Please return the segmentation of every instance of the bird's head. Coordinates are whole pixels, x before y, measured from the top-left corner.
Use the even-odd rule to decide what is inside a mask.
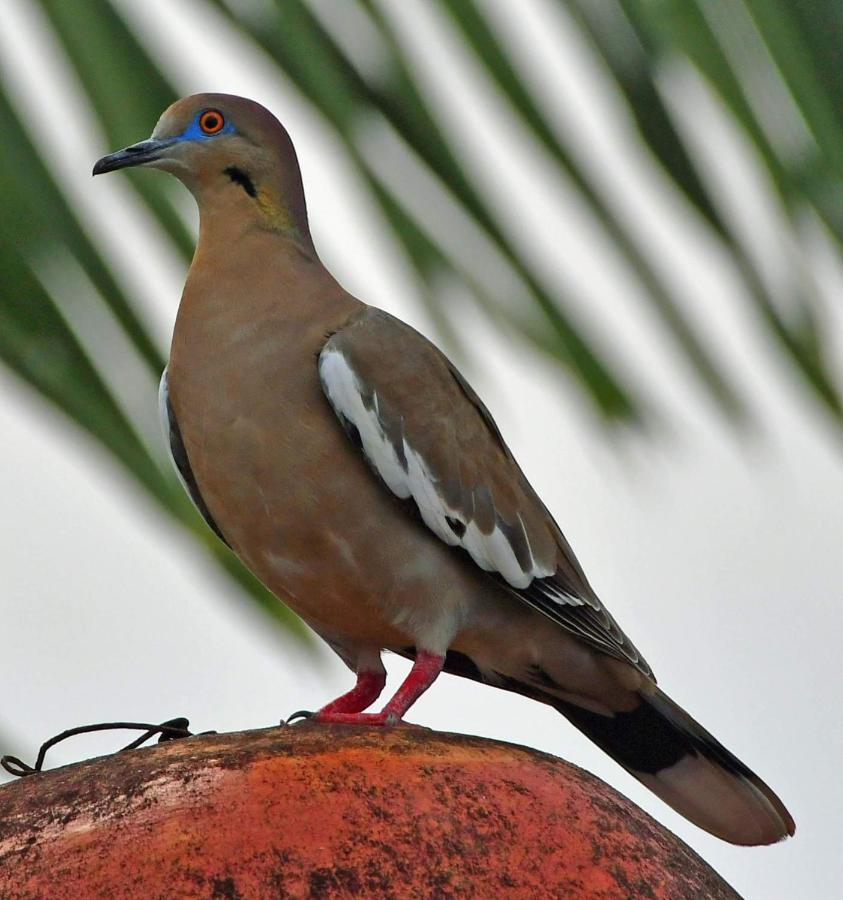
[[[204,92],[178,100],[163,113],[149,138],[99,159],[92,170],[94,175],[130,167],[157,168],[173,174],[189,188],[198,202],[201,214],[222,209],[230,212],[235,209],[261,226],[288,233],[310,243],[298,161],[290,137],[277,119],[259,103],[232,95]]]

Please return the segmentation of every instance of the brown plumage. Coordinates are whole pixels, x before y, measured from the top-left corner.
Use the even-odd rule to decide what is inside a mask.
[[[251,570],[320,634],[358,675],[357,687],[316,714],[322,721],[391,724],[444,669],[551,704],[683,815],[725,840],[747,844],[770,843],[794,832],[793,820],[771,790],[657,688],[650,669],[596,596],[559,528],[525,478],[481,401],[448,360],[414,329],[346,294],[319,261],[309,231],[299,170],[291,140],[273,115],[253,101],[207,93],[182,99],[164,113],[149,140],[98,161],[94,174],[135,164],[165,169],[184,181],[200,205],[200,237],[179,310],[162,396],[174,458],[201,512]],[[415,659],[412,673],[380,714],[363,714],[382,689],[384,648]]]

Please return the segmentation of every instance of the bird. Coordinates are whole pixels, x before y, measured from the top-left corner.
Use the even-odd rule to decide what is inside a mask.
[[[212,530],[279,599],[288,605],[333,649],[356,676],[355,687],[312,714],[315,722],[379,727],[395,725],[442,671],[522,695],[552,707],[682,816],[724,841],[742,845],[771,844],[795,833],[794,819],[773,790],[660,689],[651,668],[596,595],[561,530],[517,463],[486,406],[451,361],[430,340],[392,315],[350,296],[323,265],[312,240],[297,154],[287,131],[270,111],[255,101],[219,92],[181,98],[163,112],[150,137],[96,161],[93,175],[134,167],[158,169],[176,176],[194,196],[199,210],[199,235],[180,302],[159,395],[165,436],[181,482]],[[406,679],[379,712],[367,712],[385,688],[384,650],[413,660]]]

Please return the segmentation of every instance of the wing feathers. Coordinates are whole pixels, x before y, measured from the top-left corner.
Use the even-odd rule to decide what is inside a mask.
[[[319,373],[325,394],[344,427],[358,442],[367,461],[391,492],[400,498],[413,500],[424,523],[444,544],[461,547],[481,569],[493,575],[506,589],[598,649],[630,663],[650,675],[648,667],[592,591],[564,537],[524,477],[479,398],[436,348],[407,326],[380,311],[369,310],[356,321],[329,338],[318,358]]]
[[[443,488],[420,453],[401,435],[401,453],[396,452],[397,434],[390,435],[385,424],[391,418],[376,390],[367,393],[346,357],[338,350],[326,347],[321,354],[319,363],[320,375],[325,392],[341,419],[353,424],[359,434],[364,454],[372,467],[392,492],[401,499],[413,498],[425,524],[446,544],[463,547],[482,570],[500,573],[509,585],[516,588],[526,588],[534,578],[551,574],[533,560],[520,517],[514,525],[508,525],[498,516],[492,494],[486,485],[480,483],[472,490],[458,490],[454,484],[449,492]],[[392,417],[393,424],[401,420]],[[461,502],[452,503],[459,497]]]
[[[352,426],[356,429],[365,457],[392,492],[403,499],[409,498],[412,492],[408,476],[407,459],[397,453],[395,443],[387,438],[377,413],[371,414],[371,401],[367,404],[365,395],[342,354],[335,352],[322,352],[319,361],[320,375],[322,383],[330,401],[347,430]]]

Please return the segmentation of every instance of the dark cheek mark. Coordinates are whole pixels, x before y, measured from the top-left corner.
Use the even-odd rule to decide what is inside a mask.
[[[253,198],[256,197],[256,190],[250,177],[242,170],[234,166],[230,166],[224,169],[224,174],[228,175],[232,183],[239,184],[248,195]]]

